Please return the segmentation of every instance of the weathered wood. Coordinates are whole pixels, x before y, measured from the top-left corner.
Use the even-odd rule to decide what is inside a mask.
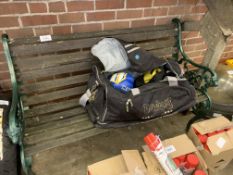
[[[89,78],[90,74],[84,74],[80,75],[77,75],[69,77],[60,78],[58,79],[52,80],[52,84],[51,81],[51,80],[46,81],[38,82],[31,84],[26,84],[21,86],[22,92],[22,93],[27,94],[44,91],[60,87],[63,87],[69,85],[73,85],[81,83],[86,83]]]
[[[48,116],[48,113],[54,113],[58,111],[60,111],[71,108],[76,107],[78,107],[79,103],[79,99],[77,98],[74,99],[66,100],[59,102],[55,102],[41,105],[37,106],[34,107],[28,110],[24,111],[24,116],[25,118],[34,117],[34,116],[37,117],[37,116],[47,114]]]
[[[16,66],[20,71],[38,69],[44,69],[48,67],[58,66],[61,65],[79,62],[86,61],[90,61],[90,59],[92,56],[90,52],[90,51],[81,52],[79,51],[77,52],[68,53],[62,54],[54,54],[50,55],[38,56],[27,58],[18,58],[14,59],[15,64]]]
[[[40,56],[36,56],[28,58],[23,58],[17,57],[14,61],[16,65],[17,68],[21,71],[37,69],[44,69],[48,67],[58,66],[63,64],[67,64],[79,62],[84,61],[91,61],[92,56],[90,52],[91,51],[83,51],[85,52],[76,51],[76,52],[60,54],[56,54]],[[173,47],[175,44],[175,39],[174,37],[170,37],[163,40],[155,40],[143,42],[138,43],[139,46],[146,50],[150,50],[162,48]]]
[[[86,120],[85,121],[81,121],[72,125],[70,125],[66,127],[63,126],[58,128],[54,130],[45,130],[45,132],[43,133],[39,133],[35,135],[27,136],[24,138],[24,142],[28,145],[31,145],[42,142],[49,140],[51,140],[68,135],[74,133],[93,128],[93,124],[90,121]]]
[[[25,81],[29,80],[34,79],[51,76],[68,73],[82,71],[86,70],[90,70],[91,68],[91,64],[92,63],[84,61],[86,62],[74,63],[75,64],[62,65],[58,67],[53,67],[45,69],[40,69],[31,71],[27,71],[22,73],[21,72],[17,72],[17,76],[18,75],[20,80]]]
[[[53,35],[52,38],[53,41],[70,40],[86,38],[96,37],[113,36],[121,34],[131,33],[138,32],[145,32],[152,31],[157,32],[155,31],[165,30],[174,29],[174,25],[172,24],[168,24],[164,25],[152,26],[136,28],[133,29],[131,28],[115,30],[109,30],[97,32],[90,32],[78,33],[62,35]],[[31,37],[27,38],[21,38],[11,39],[11,45],[13,46],[17,45],[30,44],[40,43],[40,41],[39,37]]]
[[[85,48],[89,48],[98,42],[101,38],[97,37],[98,38],[88,38],[76,40],[59,41],[55,42],[42,43],[31,45],[22,45],[11,47],[12,56],[26,56],[40,54],[50,53],[69,50]],[[123,40],[128,42],[132,42],[149,40],[167,37],[176,35],[176,32],[173,30],[162,30],[164,31],[150,32],[152,31],[147,32],[133,33],[127,34],[115,35],[115,37]]]
[[[25,152],[26,156],[30,156],[37,153],[59,146],[66,144],[71,143],[91,137],[109,131],[105,129],[93,128],[94,129],[85,130],[81,132],[77,132],[73,134],[57,138],[53,140],[49,140],[45,142],[37,143],[36,145],[28,146],[30,145],[25,145]]]
[[[62,127],[66,127],[73,124],[85,121],[89,121],[90,122],[88,117],[87,114],[87,113],[83,114],[73,116],[52,122],[48,122],[44,124],[40,124],[34,127],[29,127],[25,128],[25,137],[29,136],[36,135],[39,133],[45,133],[51,131],[49,130],[54,130]]]
[[[151,50],[165,48],[170,47],[174,47],[176,41],[174,37],[170,37],[168,38],[164,39],[166,40],[157,40],[153,41],[155,40],[150,41],[152,40],[145,42],[141,42],[137,44],[139,46],[144,49],[148,51]]]
[[[64,119],[72,116],[76,116],[76,117],[80,114],[86,113],[85,112],[85,110],[81,107],[74,107],[76,108],[66,110],[61,112],[57,112],[54,114],[50,114],[39,116],[35,116],[28,118],[24,118],[24,123],[27,128],[32,127],[36,127],[38,125],[44,124],[46,123]]]
[[[26,105],[33,105],[41,103],[49,102],[50,101],[59,99],[67,97],[69,97],[77,95],[81,95],[86,89],[86,85],[84,85],[82,86],[76,87],[63,90],[55,91],[48,93],[41,94],[28,97],[24,96],[22,98]]]
[[[152,53],[156,56],[160,57],[165,56],[172,55],[173,51],[174,53],[174,48],[173,47],[167,48],[166,48],[154,50],[149,51]]]

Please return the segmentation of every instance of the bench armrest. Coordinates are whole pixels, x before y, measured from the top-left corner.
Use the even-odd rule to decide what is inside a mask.
[[[210,69],[210,68],[200,64],[198,64],[191,60],[184,51],[183,48],[181,38],[182,40],[182,25],[181,21],[177,18],[175,18],[171,21],[175,24],[177,32],[177,41],[176,45],[177,49],[177,54],[173,56],[175,56],[176,60],[179,64],[183,64],[185,72],[185,76],[188,80],[195,88],[201,95],[206,97],[206,100],[199,102],[198,101],[194,107],[193,106],[193,111],[196,116],[204,116],[208,115],[212,107],[212,102],[210,97],[207,92],[208,88],[211,87],[217,86],[217,75],[215,71]],[[189,69],[188,65],[192,65],[192,66],[197,69],[193,70],[189,70]],[[179,52],[182,57],[180,59],[179,56]]]
[[[19,143],[20,134],[21,132],[17,115],[18,115],[18,109],[20,104],[19,101],[18,88],[15,71],[14,68],[11,55],[10,56],[9,43],[9,39],[7,34],[3,34],[2,37],[2,42],[4,50],[4,52],[7,63],[9,69],[12,87],[12,98],[11,105],[9,113],[9,127],[7,131],[7,132],[13,143]]]
[[[178,56],[177,55],[177,60],[180,64],[183,63],[184,63],[184,68],[188,71],[186,71],[189,81],[193,84],[195,88],[206,92],[209,87],[217,86],[217,75],[215,71],[207,67],[200,64],[198,64],[191,60],[184,51],[183,48],[181,40],[182,38],[182,25],[181,21],[177,18],[175,18],[171,21],[176,25],[177,31],[177,41],[176,46],[178,50],[182,57],[183,58],[178,58]],[[188,70],[188,63],[196,68],[198,68],[198,72],[196,71],[192,71]]]

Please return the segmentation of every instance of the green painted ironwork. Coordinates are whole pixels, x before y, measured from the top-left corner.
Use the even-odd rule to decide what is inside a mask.
[[[188,80],[195,88],[198,91],[202,93],[202,95],[207,97],[206,100],[201,102],[197,104],[193,107],[193,111],[196,115],[201,116],[205,116],[209,113],[211,109],[212,103],[211,99],[207,93],[208,88],[210,87],[217,86],[217,75],[214,71],[207,67],[200,64],[198,64],[191,60],[184,51],[182,45],[182,40],[181,42],[182,36],[182,25],[181,21],[177,18],[175,18],[171,21],[176,25],[177,35],[177,41],[176,45],[177,49],[177,52],[180,53],[181,57],[179,57],[179,54],[174,55],[176,60],[179,64],[183,64],[185,73],[184,75]],[[197,69],[190,70],[189,65],[191,65]]]
[[[22,143],[20,146],[20,157],[21,163],[23,170],[24,171],[26,175],[32,175],[33,173],[31,169],[32,162],[32,158],[31,157],[27,157],[25,156],[24,147]]]
[[[25,157],[23,142],[23,109],[22,103],[18,92],[18,85],[12,59],[10,52],[9,45],[9,39],[7,34],[3,34],[2,37],[2,42],[7,63],[10,74],[11,81],[12,87],[12,98],[11,105],[9,113],[9,126],[7,130],[8,135],[11,139],[11,140],[14,144],[18,144],[20,147],[20,156],[22,167],[25,173],[28,174],[31,172],[31,157]]]
[[[12,102],[11,107],[9,113],[9,127],[7,132],[13,143],[17,144],[18,142],[19,144],[20,130],[19,123],[17,117],[17,111],[19,99],[18,94],[18,87],[15,73],[12,60],[11,57],[8,43],[9,41],[8,36],[5,34],[3,34],[2,37],[3,49],[4,47],[4,52],[7,62],[10,74],[11,81],[12,87]]]

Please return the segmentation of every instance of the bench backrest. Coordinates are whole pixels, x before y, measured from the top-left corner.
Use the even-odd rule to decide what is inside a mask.
[[[60,36],[52,36],[52,41],[46,42],[40,42],[39,37],[27,38],[12,40],[10,42],[10,49],[16,71],[17,79],[19,82],[20,92],[24,108],[29,110],[25,110],[27,116],[39,115],[56,111],[61,111],[66,108],[78,106],[78,97],[86,90],[86,83],[88,79],[92,64],[98,60],[92,57],[89,49],[103,37],[115,37],[130,42],[135,43],[158,56],[163,57],[171,56],[174,51],[175,39],[177,33],[173,25],[163,25],[161,26],[156,26],[132,29],[125,29],[92,33],[82,33]]]

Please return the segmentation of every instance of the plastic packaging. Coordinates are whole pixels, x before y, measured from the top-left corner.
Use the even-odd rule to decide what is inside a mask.
[[[183,175],[183,174],[180,169],[176,167],[176,165],[173,161],[168,155],[165,150],[160,139],[157,135],[152,134],[154,133],[149,133],[144,139],[145,142],[156,157],[165,171],[167,175]]]
[[[189,169],[194,169],[198,166],[199,162],[199,161],[198,157],[194,154],[191,154],[187,155],[187,160],[186,158],[187,163],[186,163],[185,167]]]
[[[202,170],[196,170],[193,175],[208,175]]]
[[[183,171],[185,175],[192,175],[194,171],[197,167],[199,165],[199,161],[198,157],[194,154],[188,154],[186,160],[186,164],[184,166],[184,171]]]
[[[123,72],[118,72],[120,73],[116,73],[111,76],[110,81],[113,87],[118,90],[124,93],[128,92],[129,91],[133,88],[134,84],[134,78],[131,74]]]
[[[184,162],[186,159],[186,155],[181,155],[183,156],[176,157],[182,162]]]
[[[177,167],[180,167],[181,162],[180,161],[178,158],[174,158],[173,160]]]

